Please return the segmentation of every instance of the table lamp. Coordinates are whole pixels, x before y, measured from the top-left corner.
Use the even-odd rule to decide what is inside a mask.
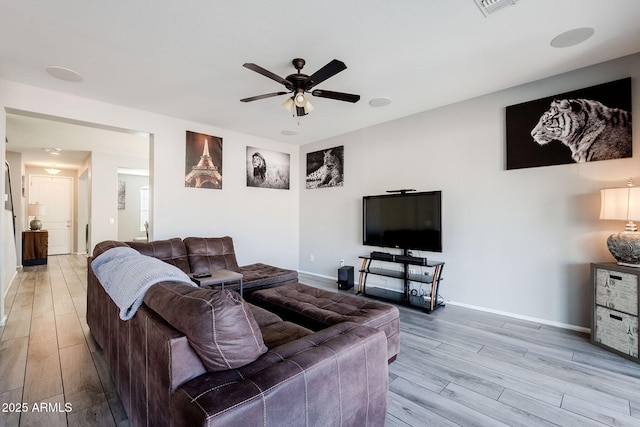
[[[42,224],[41,220],[36,217],[45,215],[45,205],[37,202],[36,203],[28,205],[28,216],[34,216],[34,219],[30,223],[30,230],[36,231],[42,229]]]
[[[640,187],[634,187],[633,180],[629,179],[627,187],[604,189],[601,190],[601,204],[600,219],[611,220],[622,220],[627,221],[625,231],[613,234],[607,239],[607,246],[610,252],[620,265],[640,268],[640,234],[633,220],[640,220]]]

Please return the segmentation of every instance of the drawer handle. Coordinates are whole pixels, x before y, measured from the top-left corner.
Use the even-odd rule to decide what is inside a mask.
[[[622,280],[622,277],[621,276],[609,275],[610,278],[616,280]]]
[[[612,318],[616,320],[621,321],[623,320],[622,317],[614,315],[615,314],[609,314],[610,318]]]

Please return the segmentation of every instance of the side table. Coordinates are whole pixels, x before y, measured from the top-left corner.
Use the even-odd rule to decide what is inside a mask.
[[[48,250],[48,230],[28,230],[22,232],[22,262],[23,266],[30,266],[47,264]]]
[[[193,282],[200,286],[210,286],[221,285],[221,289],[224,289],[225,284],[231,282],[239,281],[240,285],[240,295],[243,296],[243,275],[240,273],[224,269],[218,269],[210,271],[209,270],[210,276],[204,277],[194,277],[194,273],[189,274],[189,276]]]

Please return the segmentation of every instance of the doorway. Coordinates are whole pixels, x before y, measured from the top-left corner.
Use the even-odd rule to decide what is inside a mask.
[[[72,252],[73,210],[73,178],[65,176],[54,176],[30,175],[29,180],[29,204],[39,203],[40,205],[44,205],[44,214],[39,218],[42,222],[42,230],[46,229],[49,234],[49,239],[48,250],[49,255],[67,254]]]

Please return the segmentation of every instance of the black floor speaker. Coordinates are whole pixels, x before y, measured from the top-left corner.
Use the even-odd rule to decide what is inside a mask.
[[[354,266],[345,266],[338,269],[338,285],[339,289],[343,290],[347,290],[353,288],[354,284]]]

